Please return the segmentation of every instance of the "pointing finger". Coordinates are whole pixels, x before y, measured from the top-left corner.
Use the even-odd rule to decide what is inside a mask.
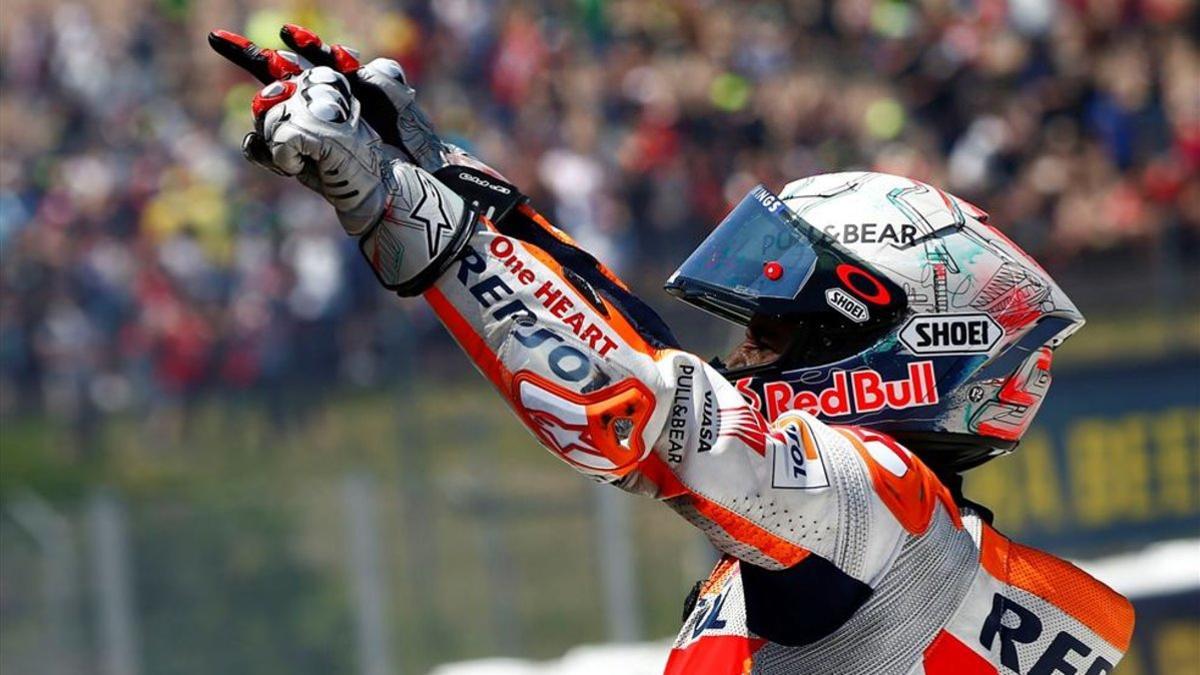
[[[214,30],[208,36],[208,42],[215,51],[246,71],[265,84],[300,73],[302,69],[293,53],[261,48],[243,36],[226,30]]]
[[[285,24],[280,31],[280,37],[287,46],[315,65],[330,67],[344,74],[351,73],[359,68],[360,63],[357,51],[341,45],[329,45],[323,42],[319,36],[309,29],[293,24]]]
[[[263,137],[253,130],[244,137],[242,145],[242,152],[245,158],[251,162],[274,173],[281,175],[287,175],[275,166],[270,148]]]

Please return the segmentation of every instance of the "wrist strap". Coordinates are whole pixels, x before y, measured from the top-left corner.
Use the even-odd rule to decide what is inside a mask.
[[[482,171],[468,166],[456,165],[447,165],[434,172],[434,176],[490,221],[498,224],[521,204],[527,201],[527,197],[513,185]]]

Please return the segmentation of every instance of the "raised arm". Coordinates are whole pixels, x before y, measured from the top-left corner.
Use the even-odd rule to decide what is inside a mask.
[[[794,416],[772,427],[738,390],[699,357],[678,349],[669,330],[617,277],[536,212],[501,176],[439,141],[417,110],[400,66],[380,58],[362,67],[345,48],[326,46],[285,27],[284,38],[313,61],[333,64],[305,70],[297,58],[262,50],[233,34],[213,34],[214,46],[269,82],[253,103],[256,126],[244,145],[248,158],[274,171],[294,176],[327,199],[383,284],[404,296],[423,295],[479,369],[489,379],[541,444],[581,473],[663,501],[704,532],[718,549],[768,570],[789,569],[815,553],[857,582],[866,583],[880,572],[871,551],[896,545],[902,531],[927,528],[940,499],[936,484],[902,449],[883,447],[884,464],[866,443],[828,428],[809,416]],[[879,494],[881,484],[892,493],[918,495],[898,507]],[[356,97],[385,99],[392,112],[379,112]],[[385,128],[381,137],[367,121]]]
[[[834,430],[811,417],[795,414],[770,426],[737,389],[700,358],[674,346],[669,332],[617,279],[525,205],[498,225],[482,219],[458,258],[424,296],[475,363],[544,446],[580,472],[640,494],[663,500],[706,534],[718,549],[766,569],[789,569],[815,552],[864,584],[880,572],[886,557],[869,556],[871,545],[885,550],[899,541],[903,531],[924,532],[940,502],[951,519],[956,512],[945,489],[903,449],[883,438]]]

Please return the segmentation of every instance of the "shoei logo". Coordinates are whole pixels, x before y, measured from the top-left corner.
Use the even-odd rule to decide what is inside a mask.
[[[990,316],[984,313],[945,315],[922,315],[911,318],[901,330],[899,338],[903,345],[913,354],[967,354],[986,353],[996,345],[1003,335],[1003,330]]]
[[[828,288],[825,293],[827,304],[832,308],[856,323],[863,323],[870,317],[866,305],[839,288]]]

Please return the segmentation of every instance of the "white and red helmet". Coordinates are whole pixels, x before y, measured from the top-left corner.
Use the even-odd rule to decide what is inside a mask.
[[[906,178],[871,172],[848,172],[809,177],[789,183],[778,196],[761,186],[753,189],[670,278],[666,289],[692,304],[744,326],[755,316],[765,315],[795,323],[796,337],[788,351],[775,361],[725,373],[770,420],[788,409],[805,409],[831,423],[870,426],[910,444],[930,464],[952,471],[965,470],[1013,449],[1030,424],[1048,390],[1052,351],[1083,324],[1083,317],[1061,289],[1033,259],[991,225],[985,212],[932,186]]]

